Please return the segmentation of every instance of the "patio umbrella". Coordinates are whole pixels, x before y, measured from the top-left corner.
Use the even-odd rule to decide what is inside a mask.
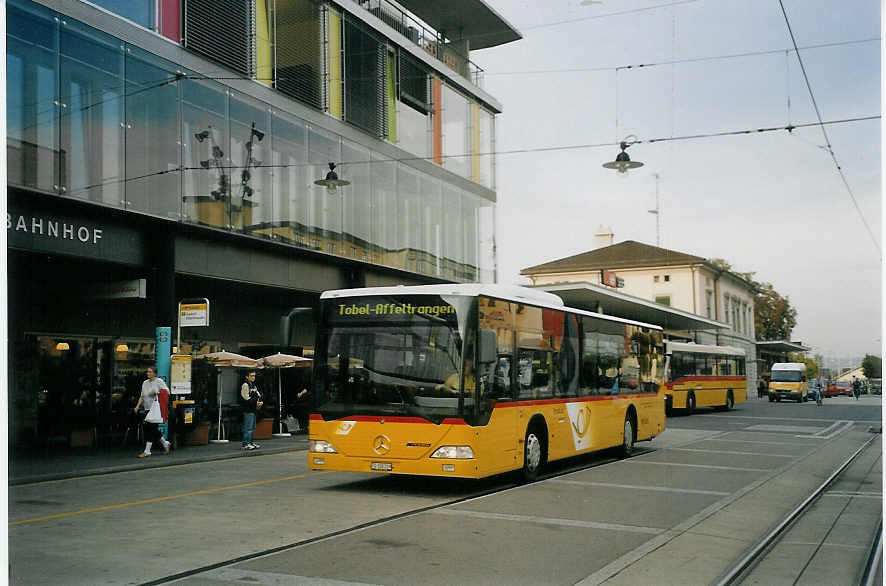
[[[223,350],[221,351],[196,356],[198,359],[203,358],[209,360],[215,367],[236,367],[259,368],[261,367],[255,359]],[[218,430],[217,439],[210,441],[214,443],[225,443],[229,441],[222,438],[222,427],[221,423],[222,407],[222,387],[219,373],[219,378],[217,386],[218,414]]]
[[[313,363],[311,359],[277,352],[279,353],[259,359],[257,360],[265,366],[277,368],[278,374],[278,399],[279,421],[279,432],[273,435],[276,437],[290,437],[291,433],[284,433],[282,429],[282,393],[281,368],[298,367],[304,367]]]

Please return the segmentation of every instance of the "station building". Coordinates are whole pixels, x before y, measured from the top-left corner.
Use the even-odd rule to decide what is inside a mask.
[[[643,307],[649,302],[669,308],[656,323],[662,325],[670,339],[693,341],[697,343],[738,347],[745,350],[747,369],[747,393],[753,393],[759,376],[754,321],[754,285],[740,274],[723,269],[705,258],[634,241],[615,242],[611,230],[602,226],[595,236],[597,248],[589,251],[523,269],[521,275],[528,277],[533,285],[563,295],[573,290],[569,283],[589,283],[584,296],[595,300],[587,291],[610,288],[618,293],[608,298],[630,300],[635,311],[648,311]]]
[[[520,39],[519,32],[482,0],[93,0],[10,0],[6,3],[7,27],[9,437],[11,445],[28,445],[68,433],[78,422],[94,427],[96,442],[117,433],[138,394],[145,367],[155,360],[155,327],[176,325],[178,301],[202,297],[210,300],[210,327],[183,329],[181,353],[280,345],[280,318],[294,307],[315,306],[323,290],[356,286],[494,281],[495,271],[495,119],[503,106],[482,88],[482,72],[471,60],[471,52]],[[301,323],[290,345],[307,350],[313,339],[313,328]],[[337,176],[339,182],[314,183]]]

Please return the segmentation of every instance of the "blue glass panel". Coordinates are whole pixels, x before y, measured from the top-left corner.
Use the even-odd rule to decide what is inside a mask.
[[[102,7],[111,12],[136,23],[142,26],[150,29],[154,29],[154,24],[155,4],[154,0],[90,0],[92,3]]]
[[[134,47],[128,47],[126,63],[126,206],[128,210],[145,212],[173,219],[179,219],[181,211],[181,181],[180,172],[176,170],[181,164],[179,105],[179,82],[176,81],[176,65]]]
[[[7,19],[6,90],[7,137],[7,183],[49,191],[55,191],[59,182],[59,168],[63,166],[64,153],[58,150],[57,121],[60,110],[58,102],[57,73],[58,25],[51,11],[29,2],[8,2],[6,8]]]

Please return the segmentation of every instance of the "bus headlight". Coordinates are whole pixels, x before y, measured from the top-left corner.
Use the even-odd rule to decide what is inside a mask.
[[[441,446],[431,454],[430,458],[461,459],[474,459],[473,449],[469,446]]]
[[[327,441],[321,440],[309,440],[309,451],[317,453],[337,453],[333,445]]]

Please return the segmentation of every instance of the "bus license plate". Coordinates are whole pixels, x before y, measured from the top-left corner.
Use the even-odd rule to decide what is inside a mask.
[[[378,471],[392,471],[392,463],[384,462],[371,462],[371,470]]]

